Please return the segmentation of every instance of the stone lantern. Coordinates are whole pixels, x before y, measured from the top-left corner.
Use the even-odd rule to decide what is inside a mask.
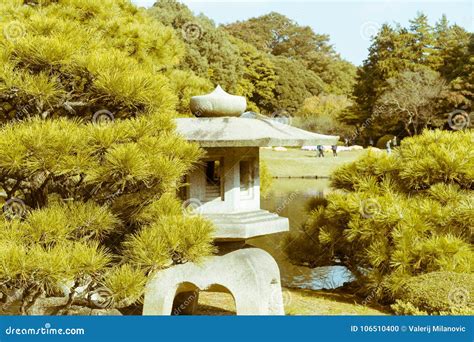
[[[288,219],[260,208],[259,147],[276,146],[335,145],[339,138],[335,136],[320,135],[293,127],[279,121],[250,112],[245,113],[246,98],[228,94],[218,86],[211,94],[193,97],[189,106],[196,117],[176,119],[177,131],[188,140],[198,143],[207,153],[196,170],[187,176],[187,186],[182,192],[183,202],[193,208],[195,214],[203,215],[214,223],[216,229],[214,239],[219,251],[217,255],[206,258],[202,264],[188,263],[157,272],[146,286],[143,315],[192,314],[197,306],[199,291],[226,292],[232,294],[238,315],[284,315],[279,268],[272,256],[261,249],[245,246],[246,239],[290,230]]]

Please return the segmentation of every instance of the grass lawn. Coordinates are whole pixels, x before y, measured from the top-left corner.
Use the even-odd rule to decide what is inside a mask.
[[[281,152],[267,149],[261,149],[261,159],[267,163],[270,173],[275,177],[298,177],[311,176],[328,177],[336,168],[345,163],[354,161],[365,152],[365,150],[349,151],[344,151],[338,152],[338,157],[333,157],[331,153],[325,153],[325,158],[320,158],[316,157],[316,151],[306,151],[298,149],[290,149]]]
[[[381,308],[362,305],[358,299],[352,295],[343,293],[326,291],[322,290],[318,291],[308,290],[283,288],[283,298],[286,315],[385,315],[389,314]],[[235,304],[231,294],[217,293],[201,292],[199,296],[199,301],[198,314],[203,315],[231,315],[235,314]]]

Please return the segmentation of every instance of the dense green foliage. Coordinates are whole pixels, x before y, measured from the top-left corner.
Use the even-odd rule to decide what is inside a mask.
[[[302,26],[283,15],[275,12],[222,26],[217,26],[203,14],[195,15],[184,5],[174,0],[159,0],[149,12],[160,22],[173,27],[184,44],[186,52],[179,68],[196,73],[187,92],[180,91],[181,97],[187,100],[196,91],[204,92],[219,84],[227,91],[247,97],[250,109],[269,115],[297,116],[295,124],[306,129],[348,137],[352,142],[367,143],[370,139],[375,140],[386,134],[392,134],[401,138],[417,134],[425,128],[446,128],[457,129],[459,125],[451,123],[449,114],[456,110],[463,115],[455,118],[468,121],[467,116],[472,110],[474,75],[472,54],[474,47],[472,34],[457,25],[451,25],[444,16],[433,26],[429,25],[426,15],[420,14],[410,21],[410,27],[384,25],[373,39],[368,56],[361,67],[357,68],[340,57],[330,44],[328,36],[316,33],[308,26]],[[308,102],[316,98],[331,98],[336,106],[322,117],[318,109],[308,110]],[[187,113],[186,101],[181,101],[178,110],[183,113]],[[174,82],[183,85],[186,78],[182,77]]]
[[[333,93],[345,96],[351,93],[355,75],[355,67],[338,56],[329,44],[327,36],[314,33],[311,28],[300,26],[281,14],[274,13],[217,28],[210,19],[201,14],[196,16],[184,5],[174,0],[159,0],[149,12],[162,23],[172,26],[181,37],[186,47],[186,55],[181,64],[184,69],[191,70],[214,85],[220,84],[226,91],[245,96],[249,104],[248,109],[269,115],[277,112],[292,115],[299,110],[306,98],[325,93]]]
[[[305,99],[302,106],[296,113],[293,124],[307,130],[314,131],[325,134],[342,135],[349,135],[351,131],[350,126],[343,124],[338,120],[338,116],[352,104],[345,95],[323,94],[318,96],[313,96]]]
[[[449,272],[433,272],[410,278],[405,284],[401,292],[401,299],[391,306],[397,314],[406,315],[411,315],[415,314],[419,315],[434,314],[457,315],[461,314],[472,315],[474,314],[474,283],[474,274],[470,274]]]
[[[182,140],[174,134],[173,114],[182,101],[181,95],[192,91],[177,91],[176,73],[190,80],[198,78],[190,72],[176,69],[185,49],[173,31],[126,1],[105,1],[81,0],[43,1],[40,6],[28,1],[10,0],[1,3],[0,31],[4,32],[0,39],[0,112],[2,123],[0,130],[0,184],[5,196],[4,214],[0,220],[0,281],[5,307],[19,299],[22,313],[26,313],[40,295],[59,295],[61,289],[67,288],[69,300],[65,310],[73,303],[77,287],[86,287],[83,295],[88,296],[97,291],[110,297],[99,302],[116,307],[126,306],[140,299],[147,273],[177,263],[195,260],[211,252],[212,228],[210,223],[194,217],[182,217],[181,205],[174,196],[182,178],[203,153],[199,148]]]
[[[425,127],[444,127],[449,128],[447,123],[448,114],[455,110],[461,110],[467,113],[472,111],[474,79],[473,61],[474,35],[457,25],[450,25],[444,15],[433,28],[429,23],[426,15],[420,14],[410,21],[410,27],[406,28],[399,25],[395,27],[385,24],[373,39],[368,58],[364,62],[357,74],[357,81],[353,94],[355,105],[340,116],[341,120],[349,124],[356,125],[360,131],[358,137],[361,142],[372,136],[375,140],[383,134],[393,134],[402,137],[417,134]],[[416,109],[423,109],[420,114]]]
[[[339,94],[347,94],[351,93],[355,72],[355,67],[349,63],[341,59],[329,43],[329,36],[315,33],[310,27],[299,25],[282,14],[273,12],[268,14],[241,22],[226,25],[225,29],[235,36],[253,45],[258,49],[268,53],[273,56],[283,57],[290,61],[299,60],[305,73],[311,72],[318,76],[324,83],[324,91]],[[297,77],[291,79],[297,80]]]
[[[231,37],[231,41],[239,48],[241,56],[243,60],[243,74],[237,85],[236,93],[246,97],[249,109],[257,112],[270,113],[274,111],[275,103],[274,99],[278,78],[276,74],[276,68],[275,64],[268,56],[249,44],[235,37]]]
[[[474,131],[450,132],[438,131],[426,131],[421,135],[403,140],[401,146],[388,155],[384,152],[370,151],[356,162],[343,166],[332,175],[332,186],[338,190],[328,195],[326,201],[319,201],[305,226],[305,233],[290,237],[287,251],[292,258],[300,262],[307,262],[315,266],[337,264],[345,265],[355,276],[358,291],[372,298],[390,302],[402,296],[404,283],[412,277],[432,272],[445,271],[470,274],[474,272],[474,257],[472,232],[474,219]]]
[[[209,91],[213,86],[221,85],[226,91],[246,96],[249,103],[249,109],[254,110],[271,111],[269,105],[275,86],[275,76],[274,67],[267,56],[245,42],[233,37],[224,30],[215,26],[211,20],[203,15],[195,16],[185,5],[173,0],[160,0],[150,10],[151,15],[162,23],[173,27],[178,35],[182,40],[186,48],[186,54],[180,65],[184,70],[191,70],[208,82],[206,87]],[[206,88],[201,88],[203,94]],[[186,112],[186,108],[183,108],[182,112]]]

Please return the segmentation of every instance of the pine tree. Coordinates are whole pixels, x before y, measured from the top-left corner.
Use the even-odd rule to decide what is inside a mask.
[[[413,38],[411,47],[415,56],[414,62],[418,64],[423,65],[436,70],[438,59],[436,55],[434,31],[430,24],[428,22],[428,18],[424,13],[419,13],[414,19],[410,20],[410,31]]]
[[[166,27],[126,1],[109,0],[34,1],[8,0],[0,5],[1,54],[0,83],[0,136],[0,185],[5,195],[4,214],[0,221],[0,276],[1,290],[6,300],[4,309],[20,298],[22,313],[27,313],[41,295],[58,296],[65,287],[69,295],[63,313],[76,301],[78,287],[86,288],[82,295],[90,299],[89,305],[123,307],[140,300],[147,275],[151,272],[181,262],[196,260],[212,251],[212,224],[199,218],[182,216],[180,203],[174,196],[183,176],[203,153],[200,149],[175,135],[173,119],[179,100],[173,79],[184,49],[172,28]],[[157,254],[161,255],[160,260],[152,257]]]

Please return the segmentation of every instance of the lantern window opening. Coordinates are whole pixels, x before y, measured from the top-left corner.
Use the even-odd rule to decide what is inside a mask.
[[[223,158],[219,158],[217,159],[207,160],[204,162],[205,180],[205,201],[210,201],[220,198],[218,199],[224,200],[223,177]]]

